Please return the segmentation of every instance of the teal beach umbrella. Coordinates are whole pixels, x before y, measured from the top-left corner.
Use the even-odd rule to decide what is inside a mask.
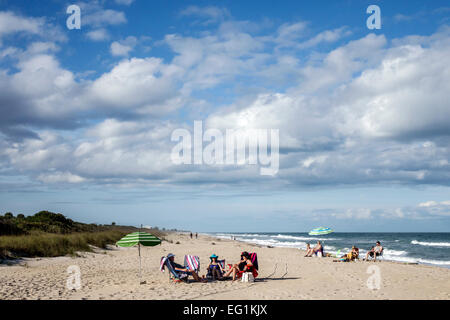
[[[127,247],[138,246],[139,260],[139,276],[141,280],[141,260],[140,247],[141,245],[146,246],[155,246],[161,244],[161,240],[155,236],[151,234],[144,232],[138,231],[140,232],[134,232],[127,235],[123,237],[123,238],[116,242],[116,245],[122,247]]]
[[[334,231],[330,228],[319,227],[314,229],[309,232],[309,235],[324,235],[329,234],[333,232]]]

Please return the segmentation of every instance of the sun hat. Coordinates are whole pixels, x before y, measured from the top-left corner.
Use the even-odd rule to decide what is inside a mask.
[[[213,254],[209,257],[212,259],[213,258],[217,258],[219,257],[215,254]]]
[[[167,258],[170,258],[176,256],[174,254],[170,253],[167,255]]]

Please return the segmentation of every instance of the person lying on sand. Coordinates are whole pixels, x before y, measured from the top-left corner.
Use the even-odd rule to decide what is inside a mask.
[[[376,257],[381,255],[383,252],[383,248],[381,245],[380,241],[377,241],[376,244],[376,246],[371,248],[371,250],[367,252],[365,260],[367,261],[369,256],[372,257],[376,262]]]
[[[224,277],[228,277],[232,272],[232,280],[235,281],[237,273],[242,272],[253,272],[253,265],[251,261],[250,260],[250,256],[248,252],[243,252],[241,256],[241,260],[238,264],[234,264],[224,275]]]
[[[197,272],[188,269],[179,264],[175,263],[174,259],[175,255],[170,253],[167,257],[168,257],[170,263],[175,271],[184,273],[188,275],[192,275],[195,281],[200,282],[206,283],[207,281],[206,279],[202,278],[201,279],[197,273]]]
[[[217,279],[221,280],[224,278],[222,277],[223,271],[221,265],[217,262],[218,256],[214,254],[213,253],[210,257],[210,262],[207,268],[207,271],[211,272],[214,281],[217,277]]]
[[[359,258],[359,248],[352,246],[352,250],[348,253],[344,255],[341,256],[339,260],[333,260],[333,262],[347,262],[354,261]]]
[[[352,246],[352,250],[347,254],[342,256],[341,258],[346,258],[347,261],[353,261],[357,259],[358,259],[359,255],[359,248]]]
[[[317,245],[311,250],[309,250],[311,251],[304,256],[307,257],[312,257],[313,254],[317,254],[318,252],[322,252],[323,255],[323,247],[320,241],[317,241]]]

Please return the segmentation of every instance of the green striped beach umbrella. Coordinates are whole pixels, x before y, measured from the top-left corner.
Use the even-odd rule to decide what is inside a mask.
[[[125,236],[116,243],[118,246],[123,247],[131,247],[136,245],[151,246],[155,246],[159,244],[161,244],[161,240],[155,236],[151,234],[144,232],[134,232]]]
[[[141,245],[146,246],[155,246],[161,244],[161,240],[155,236],[151,234],[144,232],[138,231],[140,232],[134,232],[127,235],[123,237],[123,238],[116,242],[116,245],[122,247],[127,247],[138,246],[139,260],[139,276],[142,280],[141,273],[141,260],[140,247]],[[141,280],[141,284],[143,283]]]
[[[330,228],[319,227],[314,229],[309,232],[309,235],[324,235],[329,234],[333,232],[334,231]]]

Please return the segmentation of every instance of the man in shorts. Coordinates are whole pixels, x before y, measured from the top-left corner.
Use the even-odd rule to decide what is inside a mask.
[[[376,244],[376,246],[371,248],[371,250],[367,252],[365,260],[367,261],[369,256],[372,257],[376,262],[376,257],[381,255],[383,252],[383,248],[381,245],[380,241],[377,241]]]

